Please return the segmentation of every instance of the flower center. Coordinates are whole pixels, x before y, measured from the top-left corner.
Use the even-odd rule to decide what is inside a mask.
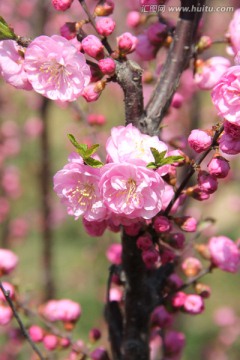
[[[130,180],[129,178],[126,184],[127,188],[125,191],[126,195],[126,202],[128,205],[130,201],[131,202],[132,199],[136,197],[136,192],[137,186],[136,181],[130,178]]]
[[[79,181],[79,185],[78,185],[73,189],[70,190],[67,195],[71,197],[72,201],[77,203],[78,205],[86,207],[96,196],[95,191],[93,184],[89,183],[85,184],[81,184]]]
[[[59,63],[54,59],[51,60],[43,63],[39,68],[40,72],[45,73],[48,77],[48,82],[55,82],[55,83],[58,89],[60,87],[62,82],[66,84],[70,83],[69,82],[69,77],[68,77],[70,74],[67,70],[65,66]]]

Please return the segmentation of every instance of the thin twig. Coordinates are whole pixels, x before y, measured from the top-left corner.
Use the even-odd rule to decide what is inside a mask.
[[[17,321],[22,332],[22,333],[32,348],[34,352],[38,355],[41,360],[46,360],[46,358],[42,355],[40,351],[37,347],[33,342],[30,337],[19,316],[15,307],[10,297],[10,293],[4,289],[2,282],[0,282],[0,288],[4,296],[12,311],[14,316]]]
[[[224,130],[224,126],[222,125],[218,131],[216,131],[212,141],[212,143],[208,150],[205,151],[199,158],[195,163],[195,166],[191,166],[191,167],[187,174],[178,188],[175,193],[173,199],[172,199],[164,212],[164,215],[167,216],[171,210],[174,204],[181,194],[185,187],[188,183],[191,178],[195,172],[197,170],[195,170],[202,162],[210,152],[215,145],[216,147],[216,144],[217,140],[223,131]]]
[[[80,3],[83,9],[87,15],[89,20],[89,21],[97,33],[98,34],[99,34],[97,29],[96,26],[95,20],[91,13],[90,12],[86,3],[85,0],[79,0]],[[109,54],[111,54],[113,51],[110,46],[106,37],[101,37],[102,44],[104,45]]]

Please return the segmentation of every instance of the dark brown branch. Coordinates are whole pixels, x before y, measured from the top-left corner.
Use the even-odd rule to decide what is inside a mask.
[[[46,360],[46,358],[42,355],[40,351],[35,344],[31,339],[19,316],[17,311],[11,299],[9,291],[6,291],[3,286],[1,282],[0,283],[0,288],[6,300],[9,305],[16,320],[17,321],[23,335],[26,339],[32,348],[34,352],[38,355],[41,360]]]
[[[124,93],[125,111],[125,115],[126,125],[132,123],[135,127],[139,128],[139,121],[144,111],[143,106],[142,80],[142,70],[138,64],[132,61],[128,60],[123,62],[116,62],[116,78],[118,82],[122,88]]]
[[[140,126],[141,131],[150,135],[156,135],[159,131],[159,126],[169,107],[173,96],[179,84],[179,81],[182,73],[188,66],[193,54],[194,49],[193,45],[196,37],[197,27],[202,12],[189,12],[181,12],[176,28],[172,44],[169,50],[167,58],[160,76],[146,109],[146,116],[141,119]],[[189,8],[196,7],[202,7],[205,1],[203,0],[182,0],[180,4],[184,7],[189,6]]]
[[[122,351],[122,360],[149,360],[149,326],[148,326],[151,307],[151,294],[147,280],[147,275],[146,268],[142,260],[140,250],[137,248],[136,243],[137,237],[129,237],[123,230],[122,239],[122,244],[123,248],[122,255],[122,265],[126,280],[125,293],[125,318]]]
[[[195,173],[196,169],[202,162],[210,152],[211,151],[213,147],[217,145],[217,141],[224,129],[223,124],[218,131],[216,131],[212,141],[212,143],[208,150],[205,151],[194,164],[196,166],[191,166],[191,167],[180,185],[176,191],[173,198],[172,199],[164,212],[164,215],[167,216],[170,212],[175,202],[179,197],[193,175]]]

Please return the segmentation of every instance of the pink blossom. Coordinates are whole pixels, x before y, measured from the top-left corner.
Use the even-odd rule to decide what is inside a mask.
[[[109,360],[109,358],[107,352],[104,348],[100,347],[98,348],[97,348],[90,353],[90,358],[93,360]]]
[[[57,336],[56,336],[52,334],[48,334],[44,336],[43,341],[44,347],[48,350],[52,351],[55,350],[58,344],[58,340]]]
[[[167,355],[173,355],[180,353],[185,345],[185,336],[183,333],[172,330],[168,330],[170,331],[167,331],[164,337],[164,344],[165,350]]]
[[[198,258],[192,257],[188,257],[182,262],[181,266],[182,270],[186,276],[191,277],[193,277],[199,274],[199,273],[202,269],[202,265]]]
[[[162,233],[165,232],[169,232],[171,229],[171,224],[168,218],[164,216],[157,216],[154,220],[153,226],[156,232]]]
[[[127,32],[126,32],[117,37],[117,42],[119,50],[121,54],[127,54],[132,53],[135,49],[138,41],[137,37],[133,36],[131,33]]]
[[[0,223],[2,223],[5,219],[8,213],[9,213],[10,207],[9,201],[5,198],[4,197],[0,197]]]
[[[220,156],[214,156],[208,164],[208,169],[211,175],[215,176],[217,178],[224,178],[228,175],[230,168],[229,163],[224,157]]]
[[[229,135],[233,138],[235,139],[239,139],[240,137],[240,127],[228,121],[224,121],[224,132]]]
[[[74,101],[81,95],[85,86],[89,83],[91,75],[89,66],[86,63],[84,55],[79,52],[76,47],[72,45],[69,41],[61,36],[53,35],[52,37],[42,36],[35,38],[28,47],[25,54],[24,70],[26,71],[29,80],[35,91],[53,100],[68,101]]]
[[[135,127],[131,124],[128,124],[126,127],[120,126],[112,128],[111,133],[111,137],[107,141],[106,145],[106,149],[108,156],[109,161],[116,162],[131,162],[136,163],[136,158],[139,164],[146,165],[150,162],[154,161],[154,158],[150,149],[152,147],[156,149],[160,152],[167,151],[167,147],[166,144],[159,140],[157,136],[152,137],[148,135],[143,134]]]
[[[154,59],[157,51],[155,46],[152,44],[150,42],[147,35],[145,34],[141,34],[137,36],[138,41],[136,47],[136,53],[141,60],[145,61],[149,61]]]
[[[44,334],[44,330],[40,327],[36,325],[32,325],[29,329],[29,331],[28,329],[29,335],[30,337],[33,342],[41,342],[43,340]]]
[[[240,40],[239,36],[240,30],[240,9],[237,9],[234,13],[233,18],[231,21],[229,25],[228,34],[229,35],[231,44],[234,52],[237,53],[239,50],[240,52]]]
[[[213,89],[212,94],[212,100],[219,114],[220,115],[230,122],[236,125],[240,126],[240,99],[239,95],[240,91],[240,65],[231,67],[226,71],[217,84]]]
[[[98,65],[101,71],[104,75],[113,75],[115,71],[116,66],[114,60],[111,58],[107,58],[99,60]]]
[[[2,285],[5,291],[8,292],[10,298],[13,299],[15,295],[15,290],[13,285],[8,282],[2,282]],[[5,302],[6,300],[6,299],[1,289],[0,291],[0,301],[1,301]]]
[[[161,328],[167,327],[171,326],[171,325],[173,321],[173,315],[169,313],[163,305],[162,305],[155,308],[151,315],[151,322],[153,326],[157,326]]]
[[[92,114],[88,114],[87,119],[89,125],[104,125],[106,122],[106,118],[103,114],[99,114],[91,113]]]
[[[198,185],[201,190],[208,194],[212,194],[213,193],[217,190],[218,186],[218,183],[216,177],[207,172],[208,171],[201,171],[199,172],[198,177]]]
[[[27,235],[29,227],[29,225],[27,221],[23,218],[19,218],[21,217],[14,219],[10,222],[10,236],[14,238],[23,238]]]
[[[176,249],[183,249],[185,241],[185,237],[184,234],[180,233],[172,233],[170,238],[169,242],[172,247]]]
[[[188,138],[188,142],[191,147],[192,148],[198,153],[200,153],[208,149],[211,145],[212,141],[212,137],[206,133],[207,132],[201,130],[195,129],[196,130],[192,130],[191,133]]]
[[[183,306],[184,310],[188,313],[193,315],[202,313],[204,310],[204,303],[202,297],[198,295],[194,294],[189,294],[191,295],[186,295],[186,297]]]
[[[238,318],[235,313],[233,309],[233,308],[226,306],[219,308],[214,312],[214,321],[217,325],[222,327],[234,325],[238,320]]]
[[[127,18],[126,21],[128,26],[132,28],[136,28],[139,24],[140,26],[141,21],[141,17],[142,17],[139,11],[131,11],[127,14]]]
[[[18,257],[11,251],[7,249],[0,249],[0,275],[3,275],[8,274],[12,271],[14,270],[18,263]]]
[[[143,251],[145,251],[152,247],[153,245],[153,243],[151,235],[146,233],[146,234],[143,235],[138,237],[136,244],[137,244],[137,247]]]
[[[223,57],[217,56],[215,57],[209,58],[209,59],[203,62],[198,66],[197,67],[194,79],[199,88],[205,90],[209,90],[213,88],[217,83],[220,79],[221,77],[231,65],[230,61]]]
[[[114,31],[116,24],[114,20],[112,18],[108,17],[102,17],[96,20],[96,27],[99,34],[103,36],[109,36]]]
[[[212,237],[209,241],[208,246],[210,253],[212,263],[217,267],[225,271],[234,273],[237,272],[240,266],[240,253],[238,248],[234,242],[232,240],[225,236],[220,236],[216,237]]]
[[[21,194],[21,189],[19,176],[19,172],[18,168],[13,166],[8,166],[10,167],[6,167],[5,170],[2,175],[2,186],[3,188],[10,198],[18,198]]]
[[[118,287],[112,287],[110,290],[109,297],[109,301],[115,301],[119,302],[122,301],[123,295],[122,289]]]
[[[52,4],[55,9],[59,11],[65,11],[71,7],[73,0],[52,0]]]
[[[183,280],[180,278],[178,274],[174,273],[170,275],[167,279],[167,284],[172,288],[175,290],[179,288],[183,285]]]
[[[146,34],[151,44],[156,45],[157,45],[161,44],[166,36],[167,30],[167,25],[159,22],[157,22],[152,24],[148,27]]]
[[[64,347],[64,349],[69,347],[71,343],[70,340],[71,339],[65,338],[60,338],[59,340],[59,344],[63,349]]]
[[[122,255],[122,245],[118,243],[114,243],[109,246],[106,253],[107,258],[111,263],[116,265],[120,265],[122,261],[121,257]]]
[[[147,269],[152,269],[159,260],[160,259],[158,251],[153,247],[151,248],[149,248],[149,249],[142,252],[142,259]]]
[[[80,316],[81,314],[81,308],[79,304],[68,299],[63,299],[61,300],[51,300],[41,307],[40,310],[41,314],[48,320],[52,322],[58,321],[69,322],[76,322]]]
[[[155,172],[142,166],[137,166],[132,163],[130,167],[128,163],[111,163],[101,167],[101,179],[99,185],[103,201],[107,208],[113,212],[120,215],[124,215],[130,219],[133,219],[141,217],[145,219],[149,219],[156,215],[161,210],[162,206],[161,196],[164,190],[164,182],[160,176]]]
[[[182,230],[188,232],[195,232],[197,228],[197,222],[195,218],[190,216],[182,216],[184,217],[175,218],[175,221],[177,225],[179,225]]]
[[[0,304],[0,325],[7,325],[11,320],[13,316],[13,315],[12,311],[8,305],[7,306],[3,305]]]
[[[82,46],[85,53],[90,56],[99,60],[100,58],[101,60],[104,56],[104,48],[100,40],[94,35],[87,35],[82,41]]]
[[[220,148],[223,153],[231,155],[235,155],[240,153],[240,139],[238,138],[234,138],[230,135],[226,133],[224,133],[220,138],[219,142]]]
[[[181,291],[178,291],[172,298],[171,302],[173,306],[177,308],[181,308],[184,304],[185,300],[187,296],[187,294]]]
[[[82,220],[84,228],[89,235],[92,236],[102,236],[107,227],[107,222],[106,220],[98,221],[89,221],[84,218]]]
[[[30,90],[33,88],[29,81],[26,73],[24,69],[24,49],[18,45],[15,41],[11,40],[0,41],[0,74],[4,79],[8,83],[13,86],[19,89]]]
[[[67,206],[68,214],[75,216],[75,219],[82,215],[88,221],[100,221],[105,219],[106,213],[106,209],[102,201],[99,191],[98,185],[100,178],[100,169],[94,168],[74,161],[69,163],[61,170],[56,173],[54,177],[54,189],[57,194],[65,205]]]
[[[235,55],[234,61],[236,65],[240,65],[240,52],[239,50],[236,56]]]

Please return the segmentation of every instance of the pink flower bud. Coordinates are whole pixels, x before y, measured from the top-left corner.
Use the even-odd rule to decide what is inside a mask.
[[[219,236],[217,237],[213,237],[209,240],[208,247],[213,265],[225,271],[235,273],[237,272],[240,266],[240,253],[238,248],[234,242],[230,239],[227,237],[223,236]]]
[[[32,341],[35,342],[41,342],[43,340],[44,334],[44,330],[40,327],[36,325],[32,325],[29,329],[29,335]]]
[[[179,288],[183,285],[183,281],[179,276],[178,274],[174,273],[170,275],[167,280],[167,285],[171,287],[171,288],[175,290]]]
[[[65,24],[60,27],[60,32],[61,36],[62,36],[67,39],[70,40],[74,38],[75,38],[76,34],[76,23],[74,22],[66,22]]]
[[[184,310],[188,313],[194,315],[202,313],[204,310],[204,303],[202,297],[198,295],[194,294],[191,294],[186,296],[183,307],[184,307]]]
[[[101,71],[104,75],[112,75],[116,72],[115,71],[116,66],[114,60],[111,58],[107,58],[99,60],[98,65]]]
[[[137,38],[130,33],[129,32],[125,32],[127,33],[124,33],[118,37],[117,38],[117,42],[120,53],[124,55],[132,52],[135,50],[137,43]]]
[[[175,221],[177,225],[179,225],[182,230],[188,232],[195,232],[197,228],[197,222],[195,218],[188,216],[182,216],[184,217],[175,218]]]
[[[179,354],[182,350],[185,345],[185,336],[183,333],[177,332],[173,330],[168,330],[170,331],[167,331],[164,337],[164,348],[165,350],[167,355]]]
[[[127,14],[127,18],[126,22],[128,26],[132,28],[135,28],[142,23],[141,22],[142,17],[140,13],[141,12],[135,11],[131,11]]]
[[[91,102],[95,101],[99,98],[103,90],[105,86],[106,85],[102,86],[104,84],[100,81],[96,82],[98,83],[93,83],[85,87],[83,91],[82,95],[85,99],[87,102]]]
[[[106,117],[104,116],[105,115],[92,113],[87,115],[87,121],[89,125],[104,125],[106,122]]]
[[[89,338],[91,342],[94,342],[100,339],[101,337],[101,332],[100,330],[96,328],[92,328],[89,333]]]
[[[164,306],[159,306],[155,308],[151,316],[151,322],[153,326],[157,326],[161,328],[170,327],[173,321],[173,317],[172,314],[169,313]]]
[[[15,290],[13,285],[7,282],[2,282],[2,283],[4,290],[8,292],[9,293],[9,297],[12,299],[14,298],[15,294]],[[0,289],[0,301],[1,301],[5,302],[6,300],[6,299],[2,291]]]
[[[181,266],[182,270],[187,277],[193,277],[197,275],[201,272],[202,268],[202,265],[200,261],[196,258],[192,257],[187,257],[183,262]]]
[[[191,133],[188,138],[188,142],[191,148],[193,149],[198,153],[200,153],[208,149],[211,145],[212,141],[212,137],[206,133],[207,132],[201,130],[195,129],[196,130],[192,130]]]
[[[211,289],[208,285],[200,283],[197,283],[195,287],[195,290],[198,295],[199,295],[203,298],[209,298],[211,294]]]
[[[111,18],[107,17],[104,17],[97,19],[96,23],[96,27],[99,34],[103,36],[109,36],[114,30],[116,25],[115,21]]]
[[[128,225],[126,225],[125,224],[124,229],[127,235],[131,236],[135,236],[138,235],[139,232],[142,226],[142,224],[138,222]]]
[[[168,218],[164,216],[157,216],[154,221],[153,226],[155,230],[155,231],[160,233],[169,232],[171,229],[171,224]]]
[[[113,13],[114,7],[115,6],[113,0],[107,0],[102,4],[98,5],[95,9],[94,14],[95,12],[96,16],[107,16]]]
[[[95,36],[93,35],[89,35],[83,39],[82,42],[82,46],[85,53],[90,56],[97,59],[98,60],[103,58],[104,56],[104,49],[103,45],[99,39]]]
[[[214,193],[217,189],[218,188],[218,184],[217,180],[214,176],[209,173],[205,171],[200,171],[198,175],[198,185],[200,189],[209,194],[210,194]]]
[[[117,243],[113,244],[111,244],[108,248],[106,254],[107,258],[111,263],[116,265],[120,265],[122,261],[121,257],[122,255],[122,245]]]
[[[55,9],[59,11],[65,11],[69,8],[71,7],[73,0],[52,0],[52,4]]]
[[[142,252],[142,256],[143,262],[144,262],[147,269],[152,269],[156,263],[158,260],[159,262],[159,255],[156,249],[152,248],[151,248],[147,250]]]
[[[84,218],[83,217],[82,221],[84,228],[89,235],[92,236],[97,237],[102,236],[105,230],[106,230],[107,224],[105,220],[101,221],[89,221]]]
[[[171,106],[177,109],[179,109],[182,105],[184,101],[184,98],[180,93],[176,92],[173,97],[171,102]]]
[[[56,336],[52,334],[49,334],[45,335],[43,339],[43,343],[46,349],[52,351],[56,349],[58,345],[58,340],[57,336]]]
[[[171,302],[173,306],[177,308],[181,308],[184,304],[185,300],[187,296],[187,294],[181,291],[180,291],[176,293],[172,298]]]
[[[69,339],[67,338],[60,338],[59,340],[59,344],[63,349],[64,347],[64,349],[69,347],[70,345],[71,344]]]
[[[136,47],[136,53],[142,61],[149,61],[155,58],[157,50],[155,46],[152,44],[150,42],[146,34],[139,34],[137,38],[138,41]]]
[[[90,358],[93,360],[109,360],[109,357],[107,352],[104,348],[100,347],[96,349],[90,353]]]
[[[187,191],[188,195],[193,197],[195,199],[199,201],[203,201],[208,199],[210,198],[210,194],[205,191],[204,190],[204,189],[198,186],[194,186],[196,187],[190,188]]]
[[[180,233],[173,233],[170,238],[169,243],[173,248],[178,249],[183,249],[185,241],[185,237],[184,234]]]
[[[0,249],[0,276],[3,275],[8,274],[12,271],[14,270],[17,265],[18,261],[18,257],[11,251],[6,249]]]
[[[122,301],[123,295],[122,289],[118,287],[112,287],[110,290],[109,297],[109,301],[115,301],[119,302]]]
[[[12,311],[8,305],[7,306],[3,305],[0,304],[0,325],[7,325],[11,320],[13,316],[13,315]]]
[[[175,256],[174,252],[169,249],[163,249],[165,250],[161,252],[161,261],[162,265],[164,265],[168,263],[173,261],[175,259],[176,255]]]
[[[215,176],[217,178],[224,178],[228,175],[230,168],[229,163],[224,157],[220,156],[215,156],[209,163],[207,166],[208,166],[208,169],[211,175]]]
[[[138,237],[137,242],[137,247],[143,251],[145,251],[152,247],[153,245],[153,244],[152,240],[151,235],[146,233],[147,234],[141,235],[143,236]]]
[[[155,23],[150,25],[148,29],[147,30],[147,36],[151,44],[156,45],[157,45],[161,44],[166,36],[167,25],[166,27],[166,25],[159,22],[157,22]]]

